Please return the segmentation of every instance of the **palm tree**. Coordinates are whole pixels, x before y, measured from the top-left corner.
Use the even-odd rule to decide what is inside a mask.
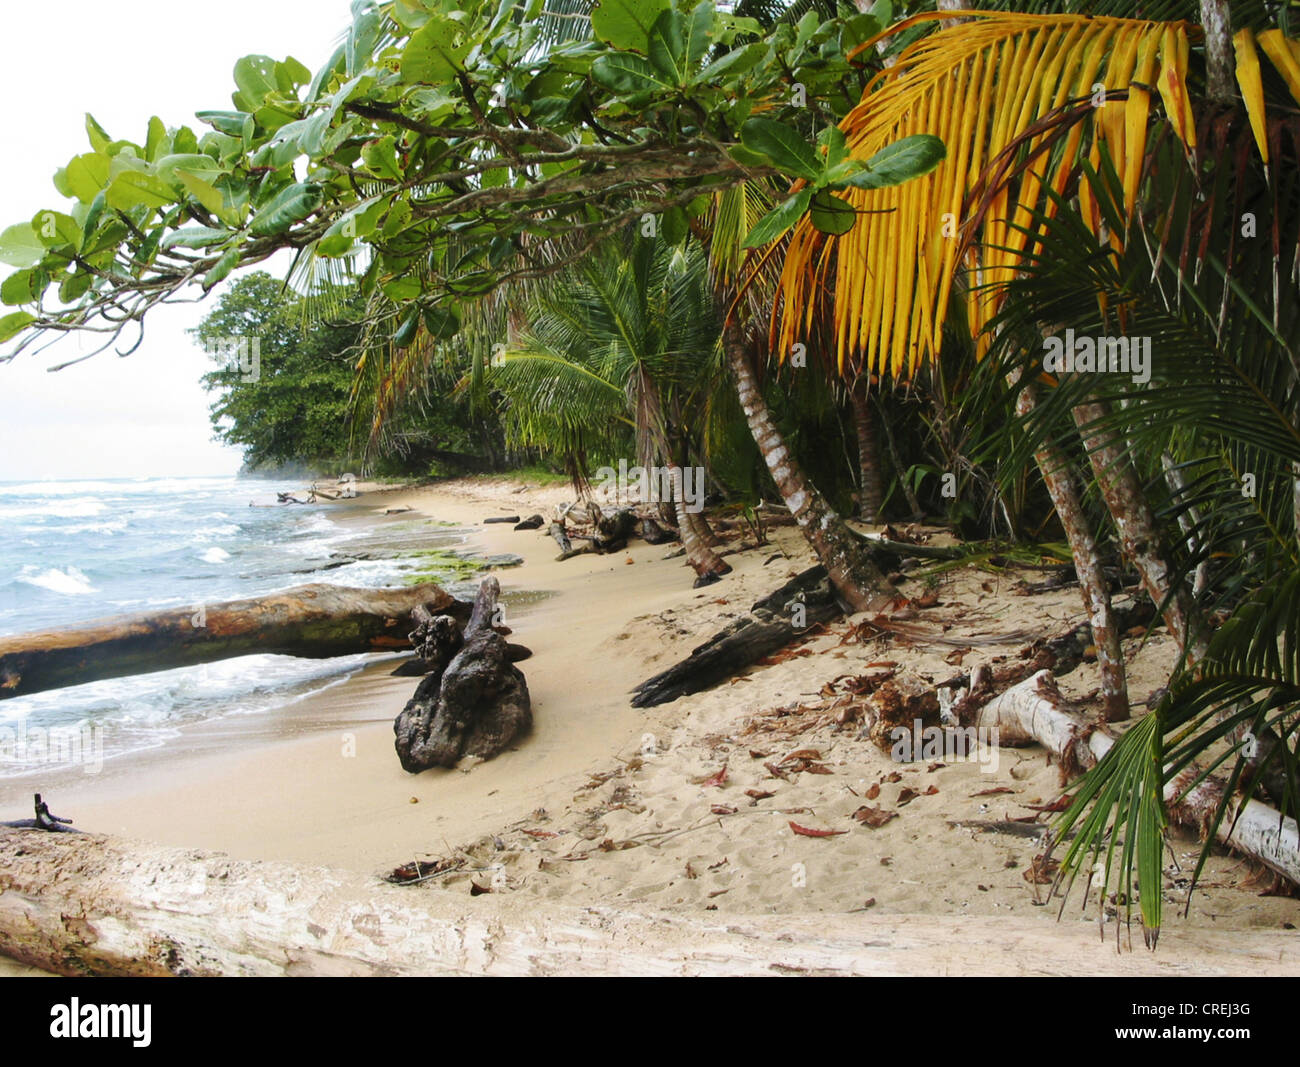
[[[930,175],[900,187],[845,194],[860,217],[850,232],[835,238],[803,220],[790,237],[772,323],[772,347],[781,354],[808,336],[827,338],[830,358],[850,382],[868,373],[900,382],[939,357],[946,322],[963,322],[979,356],[1017,346],[1021,359],[1006,362],[1025,428],[1070,425],[1069,435],[1035,432],[1025,435],[1071,542],[1103,670],[1107,711],[1114,718],[1126,713],[1123,665],[1095,533],[1081,504],[1089,479],[1098,487],[1124,552],[1191,662],[1213,654],[1173,548],[1190,540],[1177,524],[1162,524],[1148,484],[1167,480],[1131,443],[1140,405],[1083,381],[1071,392],[1042,376],[1043,337],[1076,322],[1079,276],[1061,273],[1058,282],[1075,287],[1076,305],[1059,313],[1039,304],[1031,317],[1014,286],[1026,273],[1060,258],[1064,216],[1082,220],[1068,238],[1099,261],[1152,249],[1153,267],[1164,268],[1168,248],[1182,246],[1166,293],[1183,293],[1192,219],[1205,212],[1190,201],[1196,172],[1184,169],[1180,215],[1150,224],[1152,173],[1161,152],[1179,161],[1224,128],[1224,112],[1236,109],[1236,125],[1254,136],[1235,143],[1266,158],[1283,143],[1265,107],[1266,88],[1273,105],[1300,98],[1300,75],[1293,49],[1263,5],[1248,5],[1251,19],[1235,37],[1236,75],[1247,99],[1243,110],[1224,89],[1226,5],[1206,1],[1206,75],[1191,60],[1193,35],[1181,18],[1197,13],[1192,3],[1148,4],[1165,22],[1111,17],[1130,6],[1096,2],[1085,15],[963,12],[963,24],[929,33],[902,51],[840,126],[859,159],[911,133],[935,133],[947,144],[948,160]],[[1107,290],[1088,290],[1095,322],[1127,326],[1131,308]],[[1245,292],[1226,277],[1208,306],[1221,324],[1232,296],[1245,302]],[[1262,85],[1254,32],[1279,75]],[[1220,142],[1207,155],[1219,180],[1231,173]],[[1276,244],[1267,260],[1274,279],[1292,269]],[[1143,895],[1144,921],[1158,926],[1158,893]],[[946,11],[906,20],[890,33],[951,17]],[[1071,462],[1081,444],[1089,460],[1087,473]],[[1204,549],[1214,541],[1207,529],[1190,538]],[[1193,90],[1202,86],[1208,105],[1193,107]],[[1273,313],[1262,318],[1277,331],[1276,280]],[[1228,182],[1240,196],[1252,185]],[[1156,99],[1165,113],[1152,126]],[[1258,716],[1253,726],[1279,726]],[[1221,741],[1229,725],[1210,731]]]
[[[710,532],[683,496],[682,469],[702,455],[699,434],[710,393],[719,385],[711,357],[719,335],[708,289],[706,259],[697,241],[673,245],[663,238],[632,235],[611,242],[549,286],[538,290],[522,311],[520,332],[488,368],[487,383],[505,397],[504,419],[509,439],[564,455],[574,469],[585,468],[589,453],[607,457],[630,450],[642,468],[662,467],[672,475],[672,504],[689,562],[700,576],[726,574],[731,568],[711,549]]]

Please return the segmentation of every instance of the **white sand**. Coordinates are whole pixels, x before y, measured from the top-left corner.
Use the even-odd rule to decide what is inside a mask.
[[[1058,906],[1022,877],[1037,849],[1031,839],[953,827],[948,822],[1023,817],[1060,795],[1060,778],[1038,749],[1000,750],[997,769],[948,759],[899,765],[834,715],[855,702],[842,689],[820,696],[825,684],[886,660],[933,682],[953,674],[946,647],[904,647],[896,640],[858,642],[842,620],[783,662],[757,668],[738,681],[646,712],[629,707],[628,689],[675,660],[811,561],[796,531],[776,530],[772,545],[728,556],[736,572],[699,591],[682,559],[664,559],[671,548],[635,542],[627,552],[555,562],[556,546],[545,532],[477,525],[485,515],[542,512],[571,494],[561,486],[513,493],[518,481],[502,479],[369,494],[356,502],[382,522],[387,508],[410,506],[429,518],[475,525],[477,551],[518,553],[526,565],[497,572],[507,596],[507,622],[535,655],[522,664],[534,703],[535,730],[513,750],[471,769],[405,774],[393,753],[391,721],[417,684],[378,668],[258,725],[255,745],[231,738],[231,726],[190,731],[182,743],[113,768],[97,779],[64,779],[48,791],[81,828],[232,854],[382,872],[404,863],[460,856],[466,868],[410,892],[468,893],[471,879],[500,893],[650,909],[798,913],[872,911],[883,915],[1000,916],[1035,925],[1055,922]],[[1197,929],[1251,931],[1297,950],[1300,900],[1264,895],[1245,864],[1222,855],[1211,861],[1186,921],[1181,918],[1180,872],[1167,867],[1164,955]],[[1026,631],[1055,635],[1080,620],[1077,588],[1031,597],[1010,595],[1017,576],[967,572],[942,580],[939,606],[919,612],[915,624],[950,634]],[[1163,681],[1173,652],[1168,638],[1157,635],[1144,649],[1132,638],[1131,691],[1138,702]],[[799,773],[784,782],[763,767],[801,747],[816,749],[829,774]],[[964,667],[1017,653],[1024,639],[969,652]],[[1062,681],[1066,693],[1081,697],[1096,685],[1095,669],[1087,665]],[[864,803],[900,814],[877,830],[850,817]],[[22,812],[31,787],[0,785],[0,810]],[[1194,865],[1197,844],[1176,836],[1173,847],[1185,874]],[[790,823],[849,832],[824,839],[796,835]],[[509,593],[545,590],[550,596],[510,608]],[[720,787],[699,784],[726,764],[728,777]],[[904,786],[923,795],[899,807]],[[753,801],[745,790],[771,791],[771,797]],[[1065,921],[1084,919],[1074,901]]]

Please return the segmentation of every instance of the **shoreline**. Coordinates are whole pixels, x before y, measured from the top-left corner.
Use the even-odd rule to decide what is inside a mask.
[[[347,505],[339,521],[368,524],[426,518],[465,527],[475,556],[514,552],[525,563],[499,571],[512,637],[534,651],[521,665],[533,699],[534,730],[511,750],[476,766],[408,775],[393,751],[392,721],[419,681],[390,675],[391,663],[375,663],[343,683],[274,712],[222,720],[215,747],[167,748],[121,772],[48,790],[53,808],[85,829],[166,845],[382,876],[402,864],[457,858],[466,868],[409,891],[469,895],[496,871],[512,909],[563,903],[650,912],[791,915],[865,913],[886,922],[912,917],[1016,920],[1040,942],[1059,928],[1063,947],[1096,912],[1073,899],[1058,927],[1058,904],[1026,878],[1038,847],[1027,837],[962,828],[965,824],[1025,817],[1060,794],[1060,776],[1037,747],[1000,750],[997,766],[939,760],[901,765],[834,719],[848,680],[885,662],[929,679],[952,676],[952,647],[856,639],[845,620],[711,690],[645,711],[630,707],[630,688],[674,661],[810,562],[800,534],[789,526],[772,529],[770,545],[728,554],[734,573],[700,590],[672,546],[635,542],[624,552],[558,561],[549,535],[480,521],[488,515],[542,512],[572,495],[567,485],[516,490],[519,481],[506,477],[372,490]],[[1185,920],[1177,892],[1179,872],[1168,868],[1161,952],[1126,951],[1124,967],[1162,968],[1181,951],[1213,955],[1198,932],[1233,932],[1254,953],[1276,947],[1279,973],[1293,972],[1300,949],[1300,900],[1270,895],[1237,857],[1215,854]],[[1080,617],[1077,588],[1026,597],[1015,575],[966,570],[942,576],[938,606],[920,615],[937,632],[1016,632],[1016,640],[967,650],[966,667],[1015,655],[1027,625],[1058,633]],[[1173,643],[1159,631],[1150,641],[1125,640],[1135,694],[1163,683]],[[779,778],[764,768],[771,758],[811,747],[825,770]],[[1087,704],[1097,683],[1094,663],[1060,679],[1065,694]],[[1116,959],[1114,913],[1097,953],[1079,969],[1101,973]],[[1176,831],[1170,841],[1183,872],[1194,866],[1197,842]],[[851,818],[868,800],[893,814],[874,829]],[[841,832],[822,841],[791,830],[789,824]],[[14,807],[11,780],[0,787],[3,811]],[[934,972],[958,962],[939,955]]]

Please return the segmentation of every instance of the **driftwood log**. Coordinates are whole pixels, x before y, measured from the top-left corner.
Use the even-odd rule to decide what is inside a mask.
[[[1088,770],[1115,744],[1113,738],[1066,706],[1050,672],[1042,671],[998,696],[981,710],[975,725],[995,730],[1000,743],[1033,741],[1043,746],[1067,770]],[[1300,835],[1295,818],[1282,818],[1277,810],[1250,799],[1239,810],[1230,805],[1218,835],[1219,842],[1250,857],[1296,885],[1300,885]],[[1224,797],[1225,782],[1211,775],[1178,802],[1178,797],[1201,773],[1195,767],[1187,769],[1165,786],[1164,795],[1173,821],[1201,833]]]
[[[530,697],[523,674],[513,665],[505,639],[493,629],[500,590],[495,576],[482,580],[471,617],[458,644],[453,636],[454,622],[438,623],[436,619],[425,625],[430,639],[420,654],[435,663],[445,659],[445,666],[428,674],[394,722],[395,746],[404,770],[414,773],[436,766],[450,767],[466,756],[490,759],[532,726]]]
[[[0,830],[0,954],[64,975],[328,976],[355,975],[918,975],[945,972],[990,975],[1288,975],[1300,970],[1300,932],[1176,928],[1165,933],[1159,953],[1115,953],[1113,946],[1099,943],[1094,923],[1021,918],[875,914],[768,915],[643,913],[605,906],[577,907],[496,893],[474,897],[390,886],[362,873],[261,861],[240,861],[201,851],[164,848],[97,835],[69,835]]]
[[[320,659],[366,652],[406,649],[411,612],[420,605],[463,620],[471,607],[432,583],[403,589],[369,589],[310,584],[262,597],[102,619],[78,627],[0,637],[0,700],[87,682],[200,664],[248,654],[271,653]]]
[[[753,605],[748,614],[735,621],[692,651],[689,657],[637,686],[632,701],[633,707],[651,707],[709,688],[788,644],[806,630],[840,615],[824,566],[819,565],[808,569]]]

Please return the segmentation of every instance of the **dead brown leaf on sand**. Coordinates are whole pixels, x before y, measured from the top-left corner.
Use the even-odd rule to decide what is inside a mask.
[[[792,831],[797,835],[810,837],[821,838],[836,836],[847,833],[847,831],[839,830],[830,830],[810,828],[797,823],[791,820],[788,824]]]
[[[868,805],[863,805],[856,810],[852,816],[855,820],[870,828],[881,828],[891,820],[899,817],[899,812],[886,810],[881,807],[872,807]]]
[[[1040,885],[1046,885],[1051,884],[1059,868],[1059,861],[1042,854],[1034,855],[1030,866],[1022,873],[1022,877],[1031,884]]]

